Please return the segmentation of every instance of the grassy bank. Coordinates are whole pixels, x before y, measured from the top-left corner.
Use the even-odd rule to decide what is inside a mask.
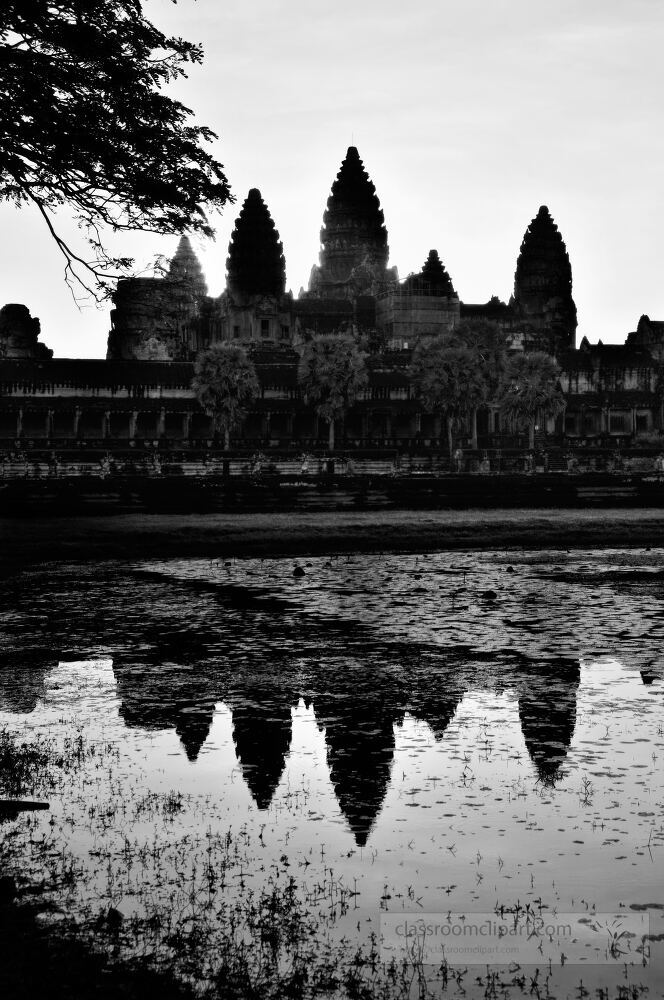
[[[27,565],[55,560],[88,560],[183,557],[255,557],[315,555],[333,552],[428,551],[467,549],[664,546],[664,511],[657,509],[552,509],[405,511],[294,514],[128,515],[72,518],[0,519],[0,567],[6,574]]]
[[[94,950],[76,927],[67,922],[55,931],[41,919],[44,910],[38,905],[18,905],[11,901],[0,902],[0,994],[8,1000],[31,1000],[38,997],[48,997],[52,1000],[112,1000],[119,998],[134,1000],[158,996],[163,1000],[193,1000],[194,993],[168,975],[159,973],[138,962],[132,964],[111,962],[105,954]]]

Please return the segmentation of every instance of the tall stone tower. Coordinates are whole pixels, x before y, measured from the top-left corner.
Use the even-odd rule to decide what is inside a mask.
[[[320,235],[321,247],[318,265],[312,269],[309,286],[309,293],[320,298],[354,299],[362,295],[375,295],[378,289],[387,282],[396,280],[396,269],[387,270],[389,247],[383,212],[374,186],[365,169],[356,147],[350,146],[333,185],[327,204]]]
[[[555,354],[560,350],[575,347],[577,313],[572,294],[572,271],[566,247],[561,235],[546,206],[541,206],[536,217],[532,220],[523,238],[517,263],[512,304],[517,322],[524,334],[526,342]]]
[[[194,295],[201,298],[207,296],[208,290],[200,263],[187,236],[183,235],[180,240],[175,254],[170,263],[167,276],[170,281],[186,284]]]
[[[291,300],[285,294],[285,262],[282,244],[274,222],[259,190],[253,187],[249,192],[238,217],[231,237],[226,265],[227,273],[227,288],[220,301],[220,322],[222,339],[274,347],[287,345],[291,341],[292,333]]]
[[[285,262],[282,243],[269,211],[258,189],[253,188],[249,192],[236,222],[229,246],[229,252],[226,264],[229,293],[235,298],[244,298],[254,296],[265,296],[279,298],[285,291]]]

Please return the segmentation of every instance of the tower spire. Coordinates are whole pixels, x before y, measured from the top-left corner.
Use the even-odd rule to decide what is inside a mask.
[[[523,238],[515,272],[514,300],[517,316],[531,327],[543,339],[541,346],[554,352],[560,347],[574,347],[577,322],[576,306],[572,297],[572,274],[570,261],[564,241],[547,207],[543,205],[529,225]]]
[[[388,237],[383,214],[374,184],[370,179],[356,147],[350,145],[331,188],[323,218],[323,226],[320,233],[321,248],[318,268],[314,268],[309,290],[325,297],[352,298],[359,294],[369,293],[376,282],[384,281],[389,254]]]
[[[200,263],[187,236],[183,235],[180,239],[176,252],[170,263],[168,274],[168,279],[179,281],[186,281],[192,285],[197,295],[206,296],[208,291]]]
[[[232,234],[226,264],[229,290],[242,296],[260,295],[280,297],[285,291],[285,262],[282,243],[269,211],[257,188],[252,188],[246,198]]]
[[[443,297],[456,295],[451,279],[436,250],[432,248],[420,273],[412,276],[408,283],[411,291],[417,294]]]

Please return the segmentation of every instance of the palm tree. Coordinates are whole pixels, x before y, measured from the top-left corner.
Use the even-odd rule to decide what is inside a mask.
[[[527,429],[529,436],[529,449],[534,449],[535,424],[539,413],[544,418],[555,416],[565,408],[564,398],[559,382],[560,368],[552,357],[544,352],[536,351],[515,355],[510,359],[501,400],[501,412],[507,417],[520,429]]]
[[[477,405],[470,408],[471,436],[471,447],[477,449],[477,407],[495,402],[500,396],[508,365],[507,338],[503,329],[495,323],[484,319],[462,320],[451,336],[451,342],[465,346],[476,355],[475,363],[480,374],[483,387],[482,397]]]
[[[314,404],[316,411],[329,425],[329,450],[333,452],[335,443],[335,422],[342,418],[368,384],[364,353],[359,349],[354,338],[348,334],[327,334],[317,336],[304,345],[298,368],[298,379],[306,399]]]
[[[427,412],[438,413],[445,418],[450,458],[453,452],[453,429],[462,419],[472,414],[486,397],[487,389],[485,376],[477,363],[476,353],[470,348],[444,336],[422,339],[413,352],[410,372],[413,386]]]
[[[224,435],[224,449],[229,450],[230,433],[244,418],[249,408],[261,391],[254,364],[241,347],[229,344],[217,344],[201,352],[195,362],[192,387],[203,410],[213,418],[215,430]]]

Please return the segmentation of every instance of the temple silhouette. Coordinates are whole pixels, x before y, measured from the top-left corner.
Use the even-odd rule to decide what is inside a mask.
[[[126,448],[205,449],[215,445],[215,429],[192,392],[193,361],[201,349],[219,342],[246,347],[255,363],[262,391],[231,441],[234,447],[315,447],[326,439],[318,417],[301,392],[297,380],[298,349],[317,333],[347,332],[368,350],[369,386],[347,414],[337,440],[344,448],[399,448],[425,452],[441,442],[440,418],[425,411],[411,388],[409,367],[412,350],[425,335],[451,333],[462,321],[485,320],[497,325],[513,352],[544,350],[559,361],[566,412],[542,422],[541,432],[561,444],[643,445],[662,422],[656,379],[664,354],[664,323],[642,316],[622,346],[591,343],[585,338],[576,346],[577,312],[572,292],[572,269],[565,242],[547,206],[540,206],[524,225],[524,236],[516,258],[513,290],[507,302],[490,293],[483,304],[461,299],[441,249],[422,248],[423,268],[401,280],[389,260],[388,231],[377,193],[356,147],[350,146],[334,179],[323,215],[318,262],[313,264],[307,288],[295,295],[286,289],[285,258],[277,227],[258,189],[252,187],[241,207],[229,245],[224,291],[212,297],[190,240],[183,235],[171,261],[158,276],[121,279],[114,293],[106,360],[56,359],[40,339],[40,324],[25,305],[9,303],[0,310],[0,449]],[[501,425],[499,407],[488,401],[477,413],[479,447],[500,447],[509,443],[511,430]]]

